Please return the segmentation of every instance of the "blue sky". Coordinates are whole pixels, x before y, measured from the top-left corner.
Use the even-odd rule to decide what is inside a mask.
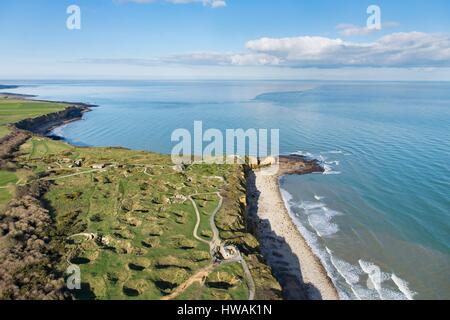
[[[312,1],[290,0],[32,0],[1,0],[0,5],[0,28],[1,32],[0,59],[0,79],[226,79],[283,79],[450,80],[450,0],[369,1],[361,0]],[[375,4],[381,8],[382,30],[372,32],[366,28],[367,6]],[[67,7],[73,4],[81,8],[81,30],[66,29]]]

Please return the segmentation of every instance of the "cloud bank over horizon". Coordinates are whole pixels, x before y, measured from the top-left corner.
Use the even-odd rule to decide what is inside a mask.
[[[109,64],[151,65],[166,64],[215,66],[272,66],[296,68],[325,68],[360,67],[372,67],[407,68],[411,67],[428,68],[450,67],[450,39],[449,35],[421,32],[400,32],[386,35],[373,42],[356,42],[339,39],[316,36],[305,36],[282,38],[262,38],[248,41],[245,45],[246,51],[242,52],[195,52],[170,55],[162,57],[145,59],[135,59],[131,57],[118,59],[87,58],[80,61],[86,63]],[[186,0],[173,0],[177,1],[188,1]]]
[[[381,31],[383,29],[387,29],[396,28],[400,26],[400,23],[395,21],[393,21],[383,22],[380,29],[372,28],[370,28],[366,26],[358,26],[353,24],[347,23],[341,23],[337,25],[336,25],[335,29],[338,31],[341,36],[349,37],[354,36],[364,36]]]
[[[124,3],[148,4],[152,3],[165,1],[166,2],[174,4],[183,4],[200,3],[204,5],[202,6],[205,6],[213,8],[219,8],[226,7],[226,1],[224,0],[115,0],[115,2]]]

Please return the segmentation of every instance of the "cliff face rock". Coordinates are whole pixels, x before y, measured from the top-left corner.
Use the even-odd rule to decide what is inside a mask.
[[[38,134],[43,135],[47,134],[52,130],[57,127],[69,122],[81,119],[82,115],[86,112],[90,111],[90,108],[86,105],[79,105],[75,106],[71,106],[61,111],[45,115],[30,119],[26,119],[15,123],[15,127],[19,129],[26,130]]]

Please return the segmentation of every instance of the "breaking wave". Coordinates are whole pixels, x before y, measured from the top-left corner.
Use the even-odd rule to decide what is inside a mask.
[[[329,209],[323,201],[324,197],[314,195],[315,201],[306,201],[296,202],[293,197],[287,190],[280,188],[281,195],[290,215],[299,231],[305,239],[315,255],[319,258],[342,299],[375,300],[412,300],[416,293],[410,289],[408,283],[393,273],[383,271],[380,267],[373,263],[360,259],[356,265],[341,259],[324,244],[323,240],[339,232],[339,228],[337,223],[333,222],[333,218],[344,213]]]
[[[323,156],[329,154],[333,155],[337,155],[344,154],[344,151],[336,150],[325,152],[320,152],[319,154],[315,154],[310,152],[302,151],[301,150],[294,153],[294,154],[302,156],[309,160],[317,160],[323,168],[324,170],[323,174],[326,175],[338,175],[342,173],[336,169],[335,171],[335,167],[340,166],[340,161],[335,159],[330,159],[326,156]]]

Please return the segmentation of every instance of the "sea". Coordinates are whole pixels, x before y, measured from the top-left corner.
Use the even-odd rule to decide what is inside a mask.
[[[98,105],[81,120],[56,129],[53,133],[78,146],[116,146],[167,153],[174,147],[171,137],[173,130],[184,128],[193,131],[194,121],[202,121],[204,129],[280,129],[280,153],[292,153],[319,160],[325,169],[324,173],[299,176],[287,176],[280,179],[281,192],[292,219],[314,252],[318,256],[343,299],[403,300],[408,299],[450,299],[450,82],[240,81],[55,81],[4,81],[0,83],[21,87],[1,91],[35,95],[41,99],[90,103]]]

